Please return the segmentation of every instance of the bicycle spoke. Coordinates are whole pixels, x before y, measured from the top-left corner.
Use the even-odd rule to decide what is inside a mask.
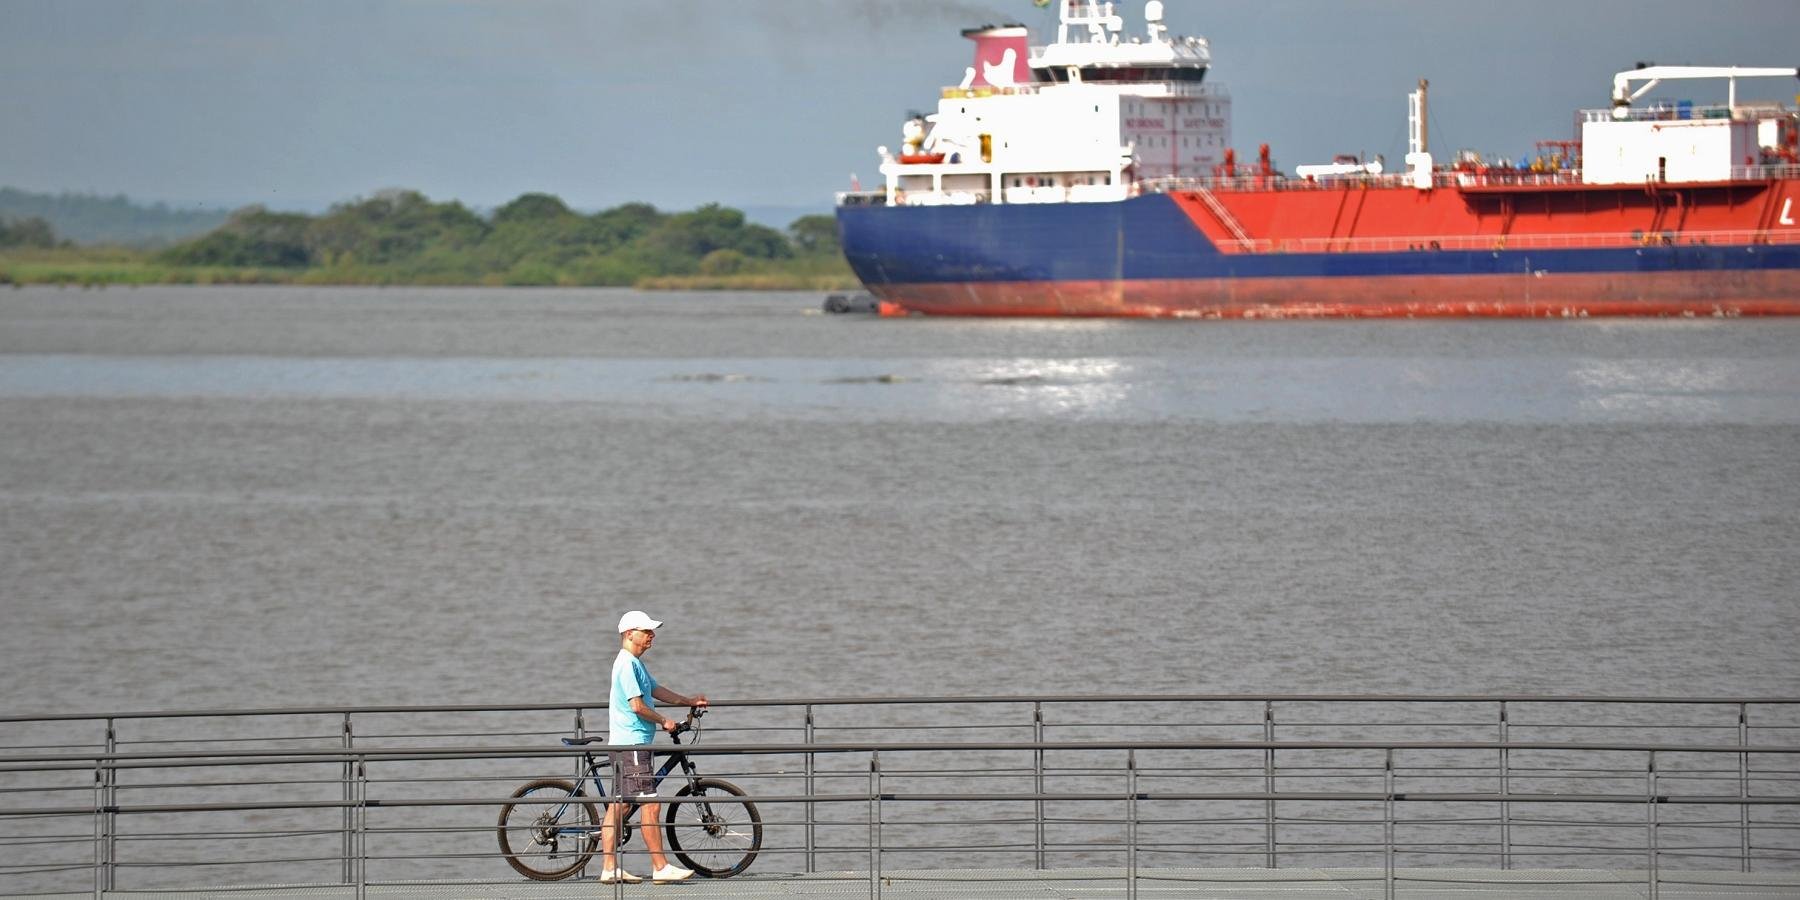
[[[568,784],[551,782],[528,785],[517,794],[518,799],[503,809],[499,837],[509,863],[520,872],[534,879],[551,880],[569,876],[582,867],[599,839],[599,823],[592,818],[592,807],[581,798],[573,798]]]
[[[753,805],[732,795],[742,792],[716,780],[705,779],[671,799],[666,820],[671,844],[686,863],[697,871],[713,877],[727,877],[742,871],[754,858],[761,844],[761,824]]]

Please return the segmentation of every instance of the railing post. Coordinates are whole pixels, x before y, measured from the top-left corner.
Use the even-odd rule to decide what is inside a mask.
[[[1275,771],[1275,749],[1269,746],[1265,751],[1265,792],[1270,796],[1266,801],[1266,854],[1265,867],[1269,869],[1277,869],[1276,803],[1274,797],[1276,788]],[[1264,701],[1264,741],[1271,743],[1275,740],[1275,723],[1272,699]]]
[[[1502,746],[1499,752],[1499,793],[1504,798],[1510,796],[1510,787],[1509,748],[1505,746],[1509,740],[1509,720],[1507,702],[1503,700],[1499,702],[1498,738]],[[1501,869],[1509,870],[1512,864],[1510,833],[1510,802],[1502,798],[1500,806]]]
[[[870,898],[879,898],[881,873],[880,867],[881,843],[880,812],[881,792],[880,794],[881,780],[879,751],[872,751],[870,761],[869,802],[870,890]]]
[[[1656,751],[1650,750],[1647,771],[1647,810],[1648,896],[1649,900],[1657,900],[1659,894],[1658,849],[1658,812]]]
[[[1128,750],[1126,769],[1127,790],[1126,795],[1126,863],[1127,900],[1137,900],[1137,805],[1138,789],[1135,750]]]
[[[343,813],[342,855],[343,883],[347,885],[352,883],[355,877],[353,861],[355,849],[354,845],[355,811],[353,805],[355,798],[355,765],[347,758],[343,766],[342,794],[346,804]],[[342,714],[341,737],[343,750],[349,751],[353,749],[354,739],[351,713],[346,712]]]
[[[1747,802],[1750,795],[1748,753],[1749,744],[1747,703],[1740,703],[1738,713],[1739,747],[1744,748],[1739,754],[1739,793],[1741,801],[1740,806],[1740,835],[1741,871],[1747,873],[1752,871],[1750,806]]]
[[[108,891],[114,890],[116,886],[117,824],[117,794],[118,773],[116,766],[108,765],[105,771],[105,803],[109,810],[105,815],[104,866],[104,889]],[[117,739],[114,719],[108,718],[106,725],[105,752],[110,756],[117,754]]]
[[[106,760],[96,760],[94,774],[94,862],[93,871],[95,900],[101,900],[104,889],[105,874],[108,862],[105,858],[106,807],[105,796],[105,769],[107,764]]]
[[[1385,795],[1384,808],[1384,899],[1394,900],[1396,890],[1395,867],[1395,792],[1394,749],[1388,748],[1385,755],[1384,790]]]
[[[805,871],[810,874],[816,871],[816,805],[810,798],[804,806],[806,820],[804,829],[805,851]],[[816,796],[815,774],[816,754],[808,751],[804,757],[804,784],[806,794],[809,798]],[[815,743],[816,738],[815,705],[807,704],[804,709],[804,742],[809,746]]]
[[[1045,754],[1041,745],[1044,740],[1044,729],[1043,706],[1041,700],[1034,702],[1034,720],[1033,729],[1034,741],[1040,745],[1034,751],[1034,791],[1038,796],[1035,802],[1035,865],[1038,870],[1044,870],[1047,864],[1046,853],[1045,803],[1042,798],[1045,788]]]
[[[366,759],[360,757],[355,760],[355,795],[354,799],[355,849],[355,892],[356,900],[367,900],[367,782]]]

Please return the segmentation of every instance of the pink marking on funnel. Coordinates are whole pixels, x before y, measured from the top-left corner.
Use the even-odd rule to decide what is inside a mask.
[[[1022,26],[1003,26],[967,30],[963,35],[976,42],[973,87],[1010,87],[1032,83],[1033,79],[1028,62],[1029,53],[1028,30]]]

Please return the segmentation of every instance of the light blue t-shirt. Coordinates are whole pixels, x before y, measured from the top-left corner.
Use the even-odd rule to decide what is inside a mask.
[[[657,683],[650,675],[640,659],[625,649],[621,649],[613,665],[611,677],[608,744],[614,746],[646,745],[653,742],[658,729],[654,724],[639,717],[633,709],[630,700],[640,696],[652,710],[656,707],[654,693]]]

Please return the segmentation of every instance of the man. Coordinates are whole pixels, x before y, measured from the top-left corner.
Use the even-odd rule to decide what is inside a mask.
[[[614,796],[620,800],[636,800],[641,807],[639,832],[643,837],[653,865],[652,881],[659,884],[685,880],[695,873],[669,862],[663,853],[659,803],[654,802],[657,792],[649,747],[658,729],[673,733],[681,723],[656,711],[656,701],[677,706],[706,707],[705,695],[685,696],[659,685],[648,672],[640,658],[653,644],[656,629],[663,624],[634,609],[619,620],[622,648],[613,665],[611,679],[608,747],[614,775]],[[616,852],[618,825],[631,810],[628,802],[616,802],[608,805],[602,832],[603,868],[600,883],[641,883],[642,878],[620,868]]]

